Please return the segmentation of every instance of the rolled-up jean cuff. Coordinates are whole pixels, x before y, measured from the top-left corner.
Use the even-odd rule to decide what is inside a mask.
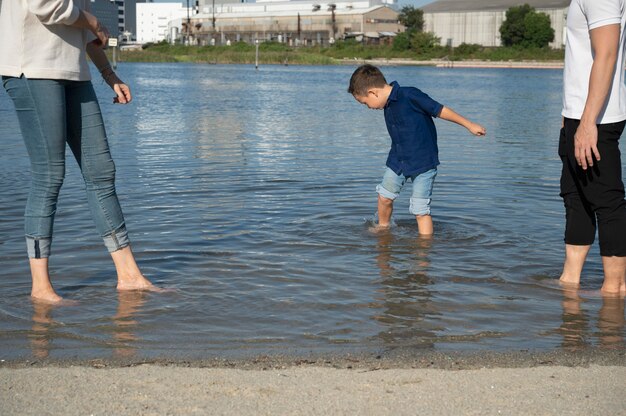
[[[103,237],[104,243],[107,249],[110,253],[114,252],[130,245],[127,229],[123,225],[122,227]]]
[[[396,193],[391,192],[379,184],[376,188],[377,193],[383,197],[391,200],[395,200],[398,196],[398,194]]]
[[[26,236],[26,240],[28,257],[37,259],[46,258],[50,257],[51,245],[52,238],[37,238]]]
[[[417,216],[422,215],[431,215],[430,203],[431,205],[431,198],[410,198],[410,207],[409,209],[412,214]]]

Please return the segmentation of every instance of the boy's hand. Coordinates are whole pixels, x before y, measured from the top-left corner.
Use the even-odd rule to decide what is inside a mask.
[[[467,128],[473,135],[478,136],[482,136],[486,135],[486,129],[482,126],[478,124],[474,123],[470,123],[467,127]]]

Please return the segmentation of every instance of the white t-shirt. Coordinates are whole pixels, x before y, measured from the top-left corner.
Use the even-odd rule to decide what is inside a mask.
[[[626,86],[624,82],[624,54],[626,13],[625,0],[572,0],[567,17],[567,30],[564,73],[563,116],[572,119],[580,119],[584,109],[588,93],[590,76],[593,60],[589,30],[612,24],[620,24],[620,44],[617,61],[617,65],[609,97],[597,120],[597,124],[607,124],[621,121],[626,119]]]

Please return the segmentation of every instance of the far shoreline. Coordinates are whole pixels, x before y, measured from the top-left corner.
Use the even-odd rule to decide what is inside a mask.
[[[504,68],[527,69],[563,69],[564,65],[564,61],[540,61],[534,60],[512,61],[497,61],[475,60],[420,60],[398,59],[343,59],[340,64],[366,63],[381,66],[431,66],[441,68]]]

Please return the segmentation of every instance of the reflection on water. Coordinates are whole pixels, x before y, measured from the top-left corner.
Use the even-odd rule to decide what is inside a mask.
[[[577,290],[564,288],[562,304],[563,311],[562,318],[563,322],[559,330],[563,338],[562,344],[565,349],[572,350],[581,350],[596,344],[601,348],[608,349],[625,349],[625,302],[623,298],[611,298],[605,297],[600,300],[601,304],[597,317],[589,318],[585,308],[585,299],[579,294]]]
[[[376,232],[378,239],[377,246],[378,254],[376,258],[377,264],[380,269],[382,302],[383,308],[380,315],[375,318],[386,328],[378,336],[390,347],[404,347],[409,346],[423,348],[433,347],[436,334],[435,328],[430,329],[426,317],[437,313],[431,299],[429,288],[433,283],[428,277],[427,272],[430,261],[428,256],[432,243],[432,238],[420,236],[403,241],[395,236],[391,229]],[[404,266],[397,266],[395,256],[396,252],[401,255],[402,251],[408,251],[410,262]]]
[[[134,332],[138,325],[137,315],[146,301],[146,293],[130,291],[132,292],[118,292],[118,306],[116,314],[112,317],[115,325],[114,334],[115,344],[114,355],[121,358],[130,358],[136,354],[136,348],[134,345],[138,340],[137,336]]]
[[[33,302],[32,327],[29,335],[33,356],[38,359],[45,359],[49,356],[50,343],[53,338],[49,333],[54,322],[51,316],[52,309],[55,307],[47,303]]]
[[[386,67],[385,75],[403,85],[417,85],[436,99],[486,126],[490,135],[477,139],[455,124],[437,121],[441,162],[432,200],[435,230],[433,239],[419,238],[413,215],[408,214],[408,194],[402,194],[395,204],[394,226],[386,232],[370,232],[376,205],[375,186],[380,180],[389,143],[382,113],[364,109],[345,92],[353,67],[263,67],[171,64],[121,64],[119,70],[134,89],[134,102],[127,106],[112,106],[106,86],[96,82],[117,171],[119,194],[138,259],[146,275],[160,284],[178,289],[174,294],[116,294],[114,269],[89,216],[82,180],[75,163],[69,160],[56,218],[51,270],[54,283],[60,294],[80,304],[55,309],[28,303],[29,275],[23,241],[23,214],[29,183],[29,163],[11,103],[3,92],[0,101],[0,357],[199,357],[281,353],[376,351],[398,348],[449,350],[549,350],[555,348],[624,348],[623,303],[586,295],[601,284],[603,272],[594,246],[579,294],[567,294],[553,283],[562,265],[563,208],[558,189],[560,165],[556,150],[560,120],[561,72],[549,70],[457,69]]]
[[[146,301],[147,294],[142,292],[117,292],[118,302],[117,311],[111,318],[113,326],[109,328],[101,327],[102,333],[111,333],[111,339],[105,339],[100,342],[111,350],[114,358],[132,358],[137,353],[135,344],[140,340],[135,332],[140,324],[138,317],[141,313],[141,309]],[[53,316],[56,311],[59,315],[64,307],[41,302],[32,302],[32,326],[28,336],[33,357],[40,359],[48,358],[50,351],[54,349],[55,339],[68,341],[71,337],[63,333],[62,328],[63,324],[54,320]],[[101,321],[107,318],[102,316],[96,321]]]

